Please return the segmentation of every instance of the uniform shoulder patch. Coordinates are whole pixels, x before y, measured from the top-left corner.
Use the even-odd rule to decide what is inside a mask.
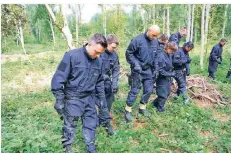
[[[68,64],[62,61],[59,66],[58,69],[59,70],[63,72],[65,72],[67,65]]]

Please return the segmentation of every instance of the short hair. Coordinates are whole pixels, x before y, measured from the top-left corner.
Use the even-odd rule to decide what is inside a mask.
[[[174,52],[178,50],[178,47],[176,43],[174,42],[167,42],[164,47],[165,50],[170,49],[174,51]]]
[[[116,43],[114,44],[119,45],[119,39],[116,35],[112,34],[109,34],[106,39],[108,44]]]
[[[219,41],[222,42],[228,42],[228,40],[224,38],[223,38]]]
[[[186,47],[193,49],[194,47],[194,46],[193,42],[189,41],[189,42],[184,43],[183,47],[185,48]]]
[[[181,30],[187,29],[187,27],[185,26],[180,28],[182,29]]]
[[[168,40],[168,35],[166,34],[161,34],[158,39],[164,41],[164,42]]]
[[[107,48],[107,42],[106,38],[101,34],[97,33],[95,34],[90,38],[90,42],[95,42],[96,44],[100,44],[102,47]]]

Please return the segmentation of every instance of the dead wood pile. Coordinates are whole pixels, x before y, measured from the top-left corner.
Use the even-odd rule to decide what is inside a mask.
[[[220,105],[226,105],[230,103],[231,103],[229,100],[220,93],[217,90],[215,85],[210,83],[208,79],[198,75],[195,75],[187,77],[187,87],[188,95],[189,95],[191,99],[195,99],[199,100],[203,102],[209,102]],[[175,80],[172,83],[172,92],[174,92],[175,93],[177,89],[177,84]]]

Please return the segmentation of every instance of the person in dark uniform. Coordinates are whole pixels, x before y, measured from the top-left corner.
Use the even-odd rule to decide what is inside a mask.
[[[176,73],[173,71],[172,58],[171,54],[173,54],[178,48],[176,43],[174,42],[167,42],[164,48],[165,51],[161,52],[158,55],[158,59],[159,75],[156,81],[156,85],[157,87],[156,89],[157,97],[152,103],[154,107],[156,107],[159,112],[164,112],[165,110],[165,104],[170,94],[171,88],[171,77],[174,77]]]
[[[173,62],[174,70],[176,73],[175,77],[174,77],[177,83],[178,87],[177,92],[175,96],[175,100],[176,99],[181,95],[183,96],[183,100],[187,103],[189,99],[188,100],[186,85],[186,76],[189,76],[190,74],[190,64],[191,60],[189,56],[189,52],[194,48],[194,44],[191,42],[187,42],[185,43],[184,43],[183,47],[179,48],[173,55]]]
[[[102,60],[98,58],[100,54],[102,54],[107,46],[107,42],[105,37],[100,34],[94,34],[91,38],[87,46],[76,49],[71,50],[66,52],[57,69],[52,79],[51,86],[51,90],[56,98],[56,102],[54,107],[58,113],[64,121],[63,132],[63,138],[62,142],[65,149],[66,149],[66,153],[72,153],[71,145],[74,141],[76,132],[77,123],[80,117],[82,121],[82,134],[86,143],[86,147],[89,153],[96,153],[95,142],[95,136],[96,128],[98,124],[98,120],[97,113],[95,105],[96,99],[96,93],[100,100],[99,104],[101,109],[104,109],[106,101],[104,90],[104,82],[102,70]]]
[[[184,27],[180,29],[180,31],[173,34],[169,37],[169,42],[175,42],[178,46],[179,48],[180,39],[185,36],[187,35],[187,29],[188,28]]]
[[[103,62],[103,74],[104,78],[105,94],[107,103],[107,107],[109,111],[110,112],[112,105],[112,104],[114,101],[114,93],[115,95],[118,91],[118,82],[120,70],[120,66],[119,59],[117,52],[115,50],[119,44],[119,40],[115,35],[111,34],[109,35],[108,35],[106,39],[107,39],[108,46],[104,53],[100,55],[101,58]],[[100,109],[99,111],[99,118],[100,124],[101,124],[106,127],[106,129],[109,135],[113,135],[115,133],[114,132],[110,123],[110,115],[109,117],[105,115],[104,114]]]
[[[209,62],[208,71],[209,75],[207,76],[213,79],[215,79],[215,73],[217,70],[218,64],[221,64],[222,60],[222,58],[223,46],[227,43],[227,39],[223,38],[222,38],[218,44],[213,47],[209,57]]]
[[[153,25],[143,34],[141,34],[132,39],[126,51],[126,59],[129,64],[130,64],[131,72],[131,88],[129,93],[128,94],[126,102],[125,113],[125,120],[128,122],[132,121],[131,108],[135,101],[141,88],[141,83],[143,86],[143,92],[140,103],[139,113],[147,117],[150,117],[150,113],[146,110],[146,105],[149,99],[149,98],[153,91],[153,71],[154,63],[153,61],[157,50],[158,44],[158,42],[156,38],[159,34],[160,33],[160,29],[157,25]]]
[[[153,75],[154,83],[156,82],[156,78],[157,79],[159,74],[158,73],[158,60],[157,58],[159,53],[164,51],[164,47],[167,42],[168,42],[168,38],[167,34],[161,34],[158,39],[158,46],[154,61],[154,71]]]

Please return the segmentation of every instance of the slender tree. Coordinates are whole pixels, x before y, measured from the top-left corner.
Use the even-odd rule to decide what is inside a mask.
[[[201,43],[200,58],[200,66],[203,71],[203,65],[204,51],[205,37],[204,25],[205,13],[205,4],[203,4],[201,18]]]

